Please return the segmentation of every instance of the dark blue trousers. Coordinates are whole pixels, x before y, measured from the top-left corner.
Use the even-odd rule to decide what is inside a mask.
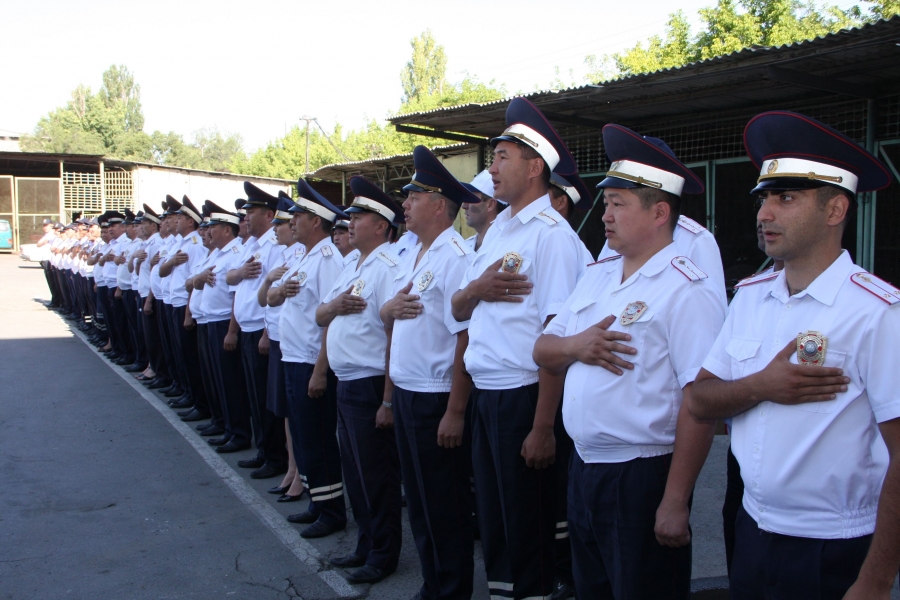
[[[430,393],[414,392],[395,387],[392,399],[394,423],[407,503],[407,510],[422,569],[425,597],[429,599],[468,600],[473,593],[474,549],[474,530],[471,516],[473,507],[470,489],[471,439],[469,428],[465,431],[462,446],[450,450],[437,445],[438,428],[447,408],[450,393]]]
[[[147,352],[147,357],[150,366],[157,377],[165,377],[167,374],[163,356],[162,342],[160,338],[158,320],[160,317],[158,309],[158,305],[156,301],[151,301],[152,312],[148,315],[142,310],[148,298],[145,297],[140,299],[139,310],[139,315],[142,320],[143,328],[144,340]]]
[[[730,576],[734,551],[735,537],[735,526],[737,515],[742,503],[744,487],[740,472],[740,466],[733,454],[729,445],[726,462],[727,475],[725,496],[722,509],[724,542],[725,546],[727,570]]]
[[[735,523],[736,540],[730,578],[730,592],[732,600],[792,600],[806,598],[821,600],[840,600],[855,581],[871,544],[872,535],[848,539],[815,539],[787,536],[761,530],[741,505]]]
[[[280,348],[280,342],[275,340],[270,339],[270,346],[268,358],[268,379],[266,399],[266,408],[274,415],[278,418],[284,430],[283,420],[288,417],[287,397],[286,393],[284,371],[284,365]]]
[[[637,459],[621,463],[586,463],[573,451],[570,463],[568,513],[574,577],[577,597],[596,600],[687,600],[690,596],[691,560],[691,544],[678,548],[665,547],[657,542],[654,531],[657,510],[664,494],[672,455]]]
[[[95,325],[103,337],[108,340],[109,335],[107,325],[109,308],[108,310],[108,301],[107,286],[97,286],[96,296],[97,310],[97,315],[98,317]]]
[[[143,337],[143,324],[138,310],[139,294],[134,290],[124,290],[122,298],[128,324],[128,329],[132,347],[134,350],[134,363],[144,365],[148,363],[147,359],[146,350]]]
[[[187,306],[172,307],[172,326],[176,356],[176,362],[180,362],[179,366],[181,373],[182,384],[186,384],[195,407],[202,412],[209,412],[209,407],[202,381],[200,366],[196,327],[189,329],[184,328],[184,320]]]
[[[221,404],[217,387],[215,381],[209,346],[209,333],[208,324],[197,323],[196,327],[197,331],[198,351],[202,383],[207,400],[210,414],[214,423],[222,428],[224,421],[221,410]]]
[[[289,415],[288,419],[298,471],[311,496],[311,511],[319,513],[319,519],[330,525],[341,526],[347,522],[340,452],[337,439],[337,413],[336,396],[337,380],[332,371],[328,370],[326,391],[320,398],[309,398],[308,388],[314,365],[306,363],[284,362],[285,382]]]
[[[538,394],[538,383],[509,390],[482,390],[475,388],[472,393],[472,448],[478,521],[490,595],[517,599],[548,596],[552,593],[554,579],[554,544],[556,525],[556,510],[557,464],[539,470],[527,466],[521,452],[523,442],[532,429]]]
[[[130,343],[128,328],[124,305],[122,299],[116,299],[115,296],[116,287],[107,287],[109,313],[111,317],[107,322],[108,329],[113,346],[116,353],[124,357],[134,358],[133,350]]]
[[[175,342],[174,334],[172,330],[172,314],[173,308],[171,304],[167,304],[160,299],[159,304],[160,308],[159,317],[160,334],[168,372],[169,378],[179,386],[186,390],[187,388],[182,385],[180,377],[181,375],[178,365],[178,360],[174,340]]]
[[[392,429],[376,429],[376,414],[383,402],[385,376],[376,376],[347,381],[337,381],[338,431],[346,490],[358,528],[356,555],[366,558],[366,564],[392,572],[397,568],[402,539],[400,468],[395,434]]]
[[[240,333],[240,346],[247,392],[252,418],[253,432],[258,452],[257,456],[270,466],[277,469],[287,468],[288,458],[283,422],[267,409],[268,368],[269,364],[268,357],[259,352],[258,345],[265,330],[261,329],[257,331]]]
[[[210,360],[225,431],[237,444],[250,444],[252,437],[250,405],[247,395],[244,373],[241,362],[240,341],[238,349],[231,351],[224,350],[224,340],[230,326],[230,319],[208,322],[208,348]]]

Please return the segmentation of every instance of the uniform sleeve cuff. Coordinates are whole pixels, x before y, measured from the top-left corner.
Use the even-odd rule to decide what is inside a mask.
[[[723,380],[730,380],[732,379],[730,366],[727,366],[712,358],[707,358],[707,360],[703,362],[702,368],[719,378]]]

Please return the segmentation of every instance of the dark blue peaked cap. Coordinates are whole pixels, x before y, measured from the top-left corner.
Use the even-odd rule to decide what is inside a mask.
[[[310,184],[301,177],[297,183],[298,198],[294,206],[291,207],[289,212],[306,212],[314,214],[333,223],[338,218],[346,218],[346,214],[309,185]]]
[[[125,221],[123,222],[127,225],[128,224],[133,224],[136,217],[136,216],[130,209],[126,208],[124,210],[125,217]]]
[[[880,190],[890,185],[893,177],[881,161],[844,134],[808,116],[785,111],[769,111],[756,116],[747,125],[744,132],[744,146],[753,164],[760,169],[758,184],[751,193],[767,190],[777,191],[819,188],[824,185],[833,185],[854,193]]]
[[[400,206],[376,185],[364,177],[357,175],[350,178],[350,187],[355,197],[350,207],[346,209],[345,213],[364,212],[373,212],[380,215],[390,222],[395,227],[405,222],[403,210]]]
[[[198,224],[203,221],[202,210],[197,208],[188,197],[184,194],[180,208],[176,212],[190,217]]]
[[[415,148],[413,153],[415,172],[411,182],[402,188],[406,192],[412,191],[423,192],[436,192],[459,204],[468,203],[480,203],[480,197],[472,193],[470,189],[456,179],[443,165],[440,161],[427,147],[420,145]]]
[[[544,115],[534,104],[522,97],[517,97],[512,100],[508,106],[506,113],[506,130],[499,136],[491,139],[490,143],[494,148],[500,141],[507,141],[531,147],[544,159],[550,170],[563,174],[570,174],[577,173],[577,165],[565,143]]]
[[[279,191],[278,200],[278,204],[272,223],[284,223],[290,221],[292,217],[290,210],[295,204],[292,198],[287,193],[283,191]]]
[[[699,194],[704,192],[704,185],[694,173],[678,160],[673,151],[661,139],[641,135],[625,127],[614,124],[607,124],[602,131],[604,146],[611,164],[606,178],[596,188],[618,188],[629,189],[641,186],[661,189],[680,197],[682,193]]]
[[[278,201],[277,197],[271,195],[256,186],[248,181],[244,181],[244,190],[248,197],[245,203],[241,208],[248,209],[255,206],[261,206],[274,211],[278,205]]]
[[[594,193],[591,192],[578,174],[564,176],[552,172],[551,177],[550,184],[562,190],[572,200],[574,207],[578,210],[587,211],[594,205]]]
[[[204,205],[203,215],[210,218],[207,222],[211,225],[219,223],[223,223],[235,225],[239,225],[240,219],[238,215],[234,212],[221,207],[221,206],[211,201],[207,200]]]

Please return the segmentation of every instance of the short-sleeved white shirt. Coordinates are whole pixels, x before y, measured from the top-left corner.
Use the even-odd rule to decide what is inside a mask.
[[[575,362],[568,368],[563,401],[564,424],[582,460],[589,463],[614,463],[667,454],[673,451],[677,418],[683,399],[683,388],[693,382],[724,321],[725,309],[719,301],[714,285],[699,266],[678,256],[677,246],[673,243],[658,252],[623,283],[623,259],[612,258],[589,267],[562,311],[548,324],[545,333],[565,337],[580,333],[611,315],[618,317],[608,330],[628,333],[633,339],[622,343],[636,349],[638,354],[624,357],[635,367],[617,376],[598,366]],[[647,306],[635,323],[623,324],[620,318],[629,306],[641,301]]]
[[[413,284],[409,294],[418,295],[424,311],[413,319],[396,320],[393,327],[390,360],[390,376],[395,385],[409,391],[422,392],[449,392],[451,388],[457,334],[468,328],[468,321],[458,322],[452,316],[451,298],[458,289],[464,273],[474,259],[474,253],[458,233],[451,227],[440,234],[416,265],[420,244],[410,250],[403,259],[393,284],[392,294],[395,295],[409,283]]]
[[[722,380],[737,380],[762,370],[785,345],[807,331],[815,331],[827,337],[824,366],[841,368],[850,381],[847,392],[838,394],[835,400],[787,406],[766,401],[732,418],[731,448],[740,465],[745,487],[743,506],[762,529],[786,535],[824,539],[860,537],[874,532],[878,499],[886,468],[884,443],[876,424],[900,417],[900,402],[895,375],[900,359],[896,336],[900,328],[900,306],[890,304],[851,279],[857,272],[873,280],[844,252],[802,292],[790,296],[784,271],[743,287],[732,302],[726,322],[703,367]],[[790,362],[797,363],[796,352]]]
[[[162,242],[162,239],[158,232],[150,236],[146,241],[143,248],[147,253],[147,257],[140,263],[138,271],[138,288],[140,296],[144,298],[148,297],[152,287],[152,274],[153,268],[150,263],[152,257],[157,253]]]
[[[119,254],[125,258],[125,262],[121,265],[117,265],[117,286],[123,290],[132,290],[132,274],[128,269],[128,261],[131,256],[139,247],[141,241],[139,238],[129,239],[124,235],[118,239],[124,238],[125,242],[121,245]]]
[[[370,253],[363,262],[349,263],[343,270],[322,302],[329,302],[355,284],[360,282],[363,287],[360,294],[367,304],[364,311],[356,314],[336,316],[328,326],[326,347],[330,366],[339,380],[348,381],[385,374],[385,364],[387,341],[383,323],[380,317],[380,311],[385,302],[393,297],[393,285],[401,260],[391,250],[391,243],[385,242]]]
[[[287,362],[315,364],[321,349],[322,328],[317,325],[315,319],[315,311],[329,292],[343,269],[343,260],[341,254],[328,237],[319,242],[290,267],[281,279],[279,285],[293,277],[301,283],[298,295],[285,299],[280,317],[279,330],[281,341],[282,361]]]
[[[294,263],[300,260],[305,253],[305,247],[301,244],[295,242],[289,247],[283,245],[279,246],[278,259],[273,264],[272,269],[277,269],[284,265],[290,266]],[[280,342],[281,339],[279,326],[280,316],[283,305],[273,307],[271,306],[265,306],[265,325],[268,337],[272,340]],[[277,287],[280,282],[276,282],[270,287]]]
[[[159,271],[160,265],[168,260],[177,242],[178,234],[169,234],[163,241],[159,251],[160,260],[153,270],[152,277],[152,289],[155,297],[161,300],[166,304],[171,304],[169,296],[170,286],[170,277],[160,277]]]
[[[173,307],[181,307],[186,305],[188,301],[188,293],[185,287],[186,281],[198,264],[208,256],[208,250],[204,246],[196,229],[184,237],[174,249],[175,253],[179,250],[189,255],[188,261],[174,267],[168,278],[170,282],[169,300]]]
[[[343,262],[344,266],[357,261],[360,255],[360,251],[356,249],[352,249],[347,255],[343,257]]]
[[[465,366],[479,389],[512,389],[538,382],[538,368],[532,357],[534,343],[542,332],[546,318],[560,311],[586,268],[583,258],[583,244],[562,216],[552,208],[549,195],[545,194],[512,216],[510,209],[502,211],[488,230],[479,251],[460,284],[460,290],[480,276],[492,264],[510,252],[517,252],[523,258],[519,273],[526,275],[534,287],[521,303],[481,302],[474,308],[469,324],[469,344],[465,354]]]
[[[412,232],[408,231],[392,245],[391,251],[396,255],[401,258],[405,257],[407,253],[417,246],[419,242],[418,236]]]
[[[231,268],[237,268],[252,257],[263,266],[259,277],[244,279],[231,289],[235,292],[234,301],[234,315],[242,332],[252,332],[262,330],[265,326],[265,309],[259,305],[257,292],[263,281],[271,269],[281,264],[275,264],[280,258],[280,253],[283,247],[278,244],[273,226],[264,234],[258,238],[250,237],[244,245],[238,262]]]
[[[106,261],[102,268],[103,273],[103,277],[108,287],[113,288],[117,287],[117,267],[114,258]],[[106,248],[107,253],[112,253],[114,257],[120,254],[123,241],[127,242],[129,238],[123,233],[117,238],[111,239]]]
[[[678,223],[673,232],[673,239],[680,255],[688,257],[695,263],[701,266],[707,274],[709,282],[714,284],[723,306],[727,305],[723,265],[719,248],[713,234],[704,227],[695,221],[683,215],[679,217]],[[612,250],[606,242],[597,258],[598,261],[618,254]]]
[[[107,285],[106,280],[103,274],[103,268],[96,262],[93,273],[96,285],[104,287]],[[92,254],[95,256],[103,256],[108,250],[108,243],[102,241],[102,239],[98,239],[98,242],[92,250]]]
[[[201,289],[193,288],[190,294],[188,305],[190,309],[192,317],[196,320],[198,324],[205,324],[214,319],[210,319],[208,313],[204,312],[203,304],[206,288]],[[198,262],[194,266],[190,275],[193,278],[214,262],[216,256],[220,251],[214,247],[203,260]]]
[[[234,238],[220,250],[215,250],[210,257],[194,275],[198,275],[211,266],[216,277],[215,286],[205,285],[202,290],[202,300],[201,309],[210,322],[215,321],[230,320],[234,301],[234,293],[229,285],[224,280],[229,269],[237,268],[240,264],[241,246],[241,238]]]

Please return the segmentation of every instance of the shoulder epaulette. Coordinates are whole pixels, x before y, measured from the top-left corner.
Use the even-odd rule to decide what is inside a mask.
[[[559,220],[549,215],[543,211],[540,211],[535,217],[549,225],[554,225],[558,224]]]
[[[452,237],[450,241],[452,246],[456,253],[460,256],[464,256],[471,253],[471,250],[463,246],[456,237]]]
[[[851,281],[885,302],[891,305],[900,303],[900,290],[889,283],[867,272],[864,271],[851,274]]]
[[[195,236],[191,238],[193,244],[198,244],[199,242],[199,241],[198,237]]]
[[[623,256],[619,255],[613,255],[586,265],[588,267],[620,259]]]
[[[380,252],[377,254],[377,258],[378,258],[390,266],[397,266],[397,261],[391,256],[384,252]]]
[[[326,246],[321,247],[321,251],[324,257],[330,257],[333,255],[333,251],[330,246]]]
[[[694,263],[687,257],[682,256],[678,256],[671,260],[671,265],[691,281],[697,281],[705,279],[709,276],[704,272]]]
[[[777,277],[779,273],[772,270],[768,270],[755,274],[740,281],[733,287],[736,289],[744,287],[773,279]]]
[[[678,220],[678,225],[685,229],[693,234],[698,234],[707,229],[701,225],[688,217],[681,215]]]

